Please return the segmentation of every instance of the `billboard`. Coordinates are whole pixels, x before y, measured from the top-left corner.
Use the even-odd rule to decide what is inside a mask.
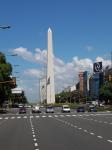
[[[93,72],[97,73],[95,72],[101,72],[102,70],[102,62],[95,62],[93,65]]]

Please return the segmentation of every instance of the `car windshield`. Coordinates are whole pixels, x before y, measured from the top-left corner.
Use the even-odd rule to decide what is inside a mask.
[[[68,106],[64,106],[63,108],[70,108]]]
[[[46,107],[49,109],[53,109],[53,107],[51,106]]]

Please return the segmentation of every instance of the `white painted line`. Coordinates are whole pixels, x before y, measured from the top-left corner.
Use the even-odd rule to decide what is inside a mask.
[[[54,115],[54,117],[59,117],[56,115]]]
[[[8,119],[10,117],[6,117],[3,119]]]
[[[91,132],[90,134],[93,135],[95,134]]]
[[[83,128],[78,128],[80,130]]]
[[[51,118],[53,116],[50,115],[47,117]]]
[[[35,137],[35,135],[32,136]]]
[[[26,116],[22,117],[26,119],[28,117]]]
[[[30,116],[30,118],[33,118],[33,116]]]
[[[35,134],[35,132],[32,132],[32,134]]]
[[[32,139],[35,141],[36,141],[36,138]]]
[[[36,146],[38,146],[38,143],[33,144]]]
[[[39,118],[41,116],[36,116],[36,118]]]
[[[96,136],[101,139],[104,137],[100,136]]]
[[[77,128],[77,126],[75,126],[73,127]]]
[[[64,117],[64,115],[60,115],[60,117]]]
[[[15,117],[11,117],[11,119],[15,119]]]
[[[111,122],[110,124],[112,124]]]
[[[20,119],[21,117],[22,116],[18,116],[17,119]]]
[[[70,117],[72,115],[67,115],[65,116]]]
[[[85,130],[83,131],[87,133],[89,131]]]
[[[75,116],[77,115],[73,115],[71,116]]]
[[[2,118],[0,118],[0,119],[4,119]]]
[[[45,118],[47,116],[42,116],[42,118]]]
[[[106,140],[111,143],[112,143],[112,140]]]

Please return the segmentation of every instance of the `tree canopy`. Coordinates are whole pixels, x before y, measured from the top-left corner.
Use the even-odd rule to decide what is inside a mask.
[[[11,93],[11,85],[10,81],[11,81],[10,75],[12,74],[12,68],[11,64],[6,61],[6,58],[4,54],[0,52],[0,104],[1,106],[3,102],[7,100],[8,100],[9,97]]]

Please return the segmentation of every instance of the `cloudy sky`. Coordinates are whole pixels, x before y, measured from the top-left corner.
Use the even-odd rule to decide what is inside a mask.
[[[53,0],[6,0],[0,0],[0,25],[10,25],[13,27],[8,30],[0,30],[0,50],[6,54],[8,61],[12,64],[13,68],[13,76],[17,76],[17,82],[18,86],[24,89],[29,100],[32,101],[39,100],[39,80],[44,74],[46,70],[47,42],[47,31],[50,26],[53,33],[54,62],[55,66],[55,91],[58,92],[64,88],[70,85],[76,84],[78,81],[78,73],[81,69],[82,71],[86,70],[92,73],[93,63],[97,61],[103,61],[103,67],[110,64],[110,53],[112,49],[112,10],[111,8],[112,4],[112,0],[63,0],[59,1]],[[12,53],[16,53],[19,55],[15,57],[9,56]]]

